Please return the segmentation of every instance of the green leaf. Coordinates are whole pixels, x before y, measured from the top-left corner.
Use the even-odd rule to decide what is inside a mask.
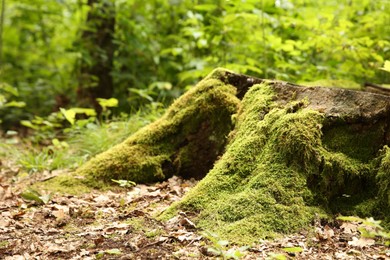
[[[112,181],[119,184],[120,187],[132,187],[136,186],[136,183],[132,181],[126,180],[117,180],[111,179],[111,181]]]
[[[205,11],[209,12],[214,10],[218,8],[218,6],[213,4],[199,4],[201,5],[196,5],[194,8],[195,10],[200,11]]]
[[[35,125],[31,123],[33,122],[26,120],[22,120],[20,121],[21,125],[22,125],[32,129],[37,130],[40,128]]]
[[[19,96],[18,91],[17,89],[6,83],[0,83],[0,89],[7,93],[8,93],[14,96]]]
[[[385,71],[390,72],[390,61],[389,60],[385,60],[385,62],[382,68],[379,68]]]
[[[62,113],[68,122],[72,125],[74,125],[75,121],[76,112],[72,110],[67,110],[63,108],[60,108],[61,113]]]
[[[43,196],[38,192],[32,189],[27,189],[27,190],[21,193],[20,195],[23,199],[31,201],[34,201],[40,204],[45,204],[49,201],[45,199],[47,198],[42,199]]]
[[[26,103],[24,102],[11,101],[5,104],[6,107],[19,107],[19,108],[27,106],[26,105]]]
[[[303,251],[304,250],[300,247],[285,247],[287,248],[282,248],[282,250],[288,253],[299,253]]]
[[[114,98],[107,99],[101,98],[97,98],[96,100],[98,101],[99,105],[103,107],[103,108],[112,107],[117,107],[118,105],[118,100]]]
[[[112,249],[110,249],[105,251],[105,253],[112,255],[118,255],[122,254],[121,250],[116,248]]]
[[[68,143],[64,141],[60,141],[56,138],[52,139],[52,144],[57,148],[67,148],[69,147]]]
[[[77,114],[84,114],[91,117],[96,116],[96,111],[94,109],[88,108],[80,108],[77,107],[73,108],[68,109],[72,111],[73,111]]]

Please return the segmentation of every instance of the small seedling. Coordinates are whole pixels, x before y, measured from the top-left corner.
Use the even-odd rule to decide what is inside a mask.
[[[126,180],[116,180],[112,179],[110,180],[118,184],[119,184],[120,187],[129,188],[136,186],[136,183],[132,181]]]
[[[228,249],[229,241],[225,240],[220,240],[217,235],[207,231],[202,233],[204,237],[212,242],[213,246],[208,248],[208,251],[213,254],[213,255],[222,257],[222,259],[238,259],[242,258],[245,254],[245,251],[249,248],[246,246],[244,246],[237,249],[233,249],[233,248]]]
[[[51,193],[47,194],[41,194],[37,191],[30,188],[20,194],[21,197],[26,200],[38,202],[36,203],[41,204],[47,204],[51,199],[52,195]]]

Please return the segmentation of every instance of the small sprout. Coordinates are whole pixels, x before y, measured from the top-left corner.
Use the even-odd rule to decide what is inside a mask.
[[[50,201],[52,196],[50,192],[50,194],[45,194],[43,195],[38,192],[35,190],[28,188],[30,189],[28,189],[20,194],[21,197],[26,200],[30,201],[34,201],[38,203],[39,204],[46,204]]]
[[[122,254],[121,250],[116,248],[112,249],[110,249],[103,251],[99,251],[99,252],[96,256],[97,259],[99,259],[103,258],[105,254],[114,255],[118,255]]]
[[[129,188],[136,186],[136,183],[132,181],[126,180],[116,180],[112,179],[110,180],[118,184],[119,184],[120,187]]]

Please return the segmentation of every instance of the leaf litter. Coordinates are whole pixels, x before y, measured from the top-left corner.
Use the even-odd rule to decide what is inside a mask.
[[[212,238],[197,228],[193,220],[194,212],[181,212],[175,217],[166,222],[159,222],[155,216],[174,202],[180,200],[183,195],[196,185],[197,181],[184,179],[174,176],[166,181],[150,185],[140,184],[113,191],[98,191],[80,196],[51,194],[49,199],[45,193],[43,202],[37,199],[27,200],[21,191],[16,190],[12,181],[2,181],[0,188],[0,258],[9,260],[24,259],[212,259],[216,258],[223,259],[390,259],[390,249],[377,238],[363,238],[359,231],[359,223],[336,220],[325,223],[317,221],[305,231],[268,241],[262,240],[255,244],[242,247],[217,238]],[[36,191],[29,191],[33,198],[43,196]]]

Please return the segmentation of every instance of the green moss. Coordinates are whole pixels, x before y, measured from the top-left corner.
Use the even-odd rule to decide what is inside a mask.
[[[292,112],[289,105],[282,109],[272,102],[273,94],[271,88],[264,85],[256,85],[251,88],[244,98],[241,111],[238,116],[238,122],[227,150],[211,171],[182,201],[175,205],[161,217],[169,217],[177,208],[200,212],[197,219],[200,227],[215,232],[222,238],[237,242],[248,243],[256,241],[260,238],[271,237],[279,233],[292,232],[309,224],[315,212],[322,214],[323,210],[315,206],[313,192],[307,188],[306,182],[307,176],[312,167],[308,162],[317,160],[316,150],[321,142],[321,133],[319,125],[323,117],[318,112],[302,109]]]
[[[381,158],[381,160],[378,172],[376,176],[376,178],[379,188],[379,193],[378,191],[379,197],[379,205],[378,209],[379,208],[385,209],[381,212],[386,221],[386,225],[390,227],[390,148],[386,145],[381,152],[382,153]]]
[[[386,127],[386,123],[382,121],[371,124],[354,123],[335,125],[337,126],[331,125],[331,127],[323,129],[324,135],[323,142],[325,148],[331,151],[336,151],[341,152],[349,157],[356,159],[363,162],[368,162],[377,156],[377,152],[383,145],[383,136]]]
[[[113,179],[124,179],[144,183],[157,181],[166,179],[174,174],[189,177],[202,178],[207,173],[223,150],[227,140],[227,136],[233,127],[232,115],[237,112],[240,102],[236,95],[236,88],[223,82],[219,79],[227,70],[217,69],[195,87],[178,99],[159,120],[143,128],[131,136],[127,140],[96,156],[77,170],[74,176],[83,176],[83,184],[98,188]]]
[[[237,123],[226,151],[206,177],[179,202],[175,204],[162,214],[161,219],[168,219],[179,210],[198,212],[196,220],[199,227],[216,233],[223,239],[246,244],[256,241],[261,238],[273,237],[279,234],[296,231],[307,226],[316,214],[324,216],[333,212],[364,215],[375,214],[377,204],[375,199],[377,186],[375,180],[376,165],[374,159],[382,144],[379,138],[383,137],[384,126],[380,122],[368,126],[356,125],[349,129],[350,125],[340,122],[330,123],[323,114],[306,108],[309,100],[295,101],[282,106],[273,100],[272,86],[254,85],[243,98],[241,109],[236,117]],[[378,179],[388,178],[388,152],[382,159]],[[382,196],[387,202],[389,191],[388,182],[384,182]],[[384,212],[382,207],[378,212]],[[354,131],[359,132],[355,137]]]
[[[33,184],[32,187],[37,190],[44,190],[52,192],[57,192],[63,194],[68,194],[77,195],[87,193],[92,191],[92,186],[102,188],[102,185],[97,185],[94,181],[95,185],[86,185],[82,177],[71,174],[64,174],[48,180],[43,182],[38,182]]]

